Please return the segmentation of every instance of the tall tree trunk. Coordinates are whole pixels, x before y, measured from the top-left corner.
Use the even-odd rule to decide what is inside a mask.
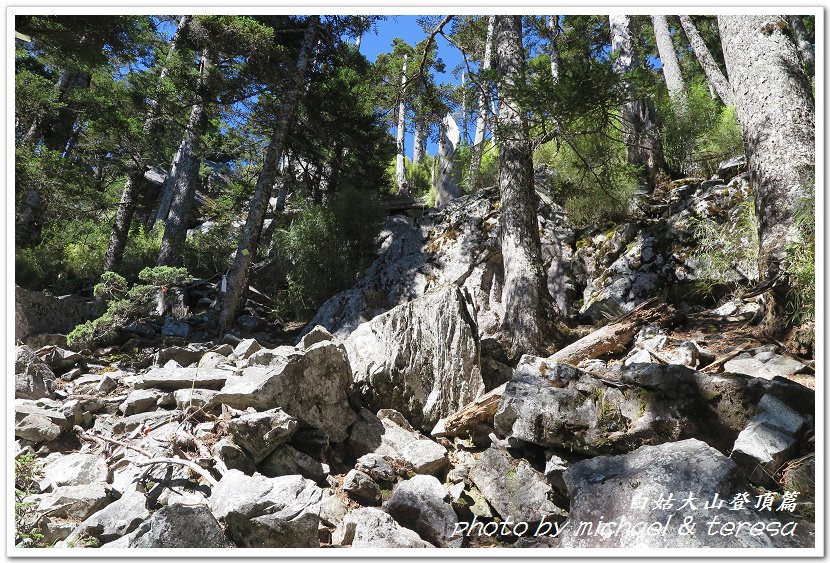
[[[787,21],[792,31],[792,35],[802,59],[805,70],[808,77],[812,77],[815,65],[815,58],[814,47],[810,41],[807,31],[801,16],[797,15],[787,15]]]
[[[424,118],[419,118],[415,120],[414,131],[414,143],[412,163],[415,164],[419,163],[424,157],[426,153],[427,127]]]
[[[527,115],[519,108],[515,95],[516,89],[524,79],[525,67],[525,55],[522,43],[522,16],[501,16],[496,16],[495,29],[498,69],[502,79],[499,89],[499,109],[496,135],[499,145],[499,182],[501,197],[501,242],[504,271],[502,298],[504,313],[502,328],[508,341],[508,355],[514,359],[523,353],[539,352],[543,347],[546,323],[551,310],[542,262],[537,215],[537,198],[534,188],[532,149],[528,136]]]
[[[464,144],[468,143],[467,111],[467,102],[466,79],[466,71],[462,71],[461,80],[462,103],[461,104],[461,122],[462,128],[460,142]]]
[[[796,47],[779,26],[780,16],[762,15],[717,16],[726,66],[732,87],[734,104],[742,131],[759,225],[759,273],[762,281],[772,282],[781,275],[789,244],[798,243],[794,215],[798,200],[809,193],[815,183],[815,103],[809,82],[801,67]],[[766,314],[766,331],[776,334],[787,325],[786,299],[790,288],[785,276],[771,291]]]
[[[114,271],[120,268],[121,263],[135,209],[137,197],[137,192],[143,180],[145,160],[141,150],[125,181],[105,257],[104,269],[108,271]],[[158,131],[160,109],[164,102],[162,98],[163,87],[162,82],[169,73],[169,66],[176,51],[179,47],[192,16],[186,14],[180,18],[179,24],[170,45],[165,63],[159,74],[159,85],[156,92],[156,96],[150,101],[142,130],[145,142],[153,143]]]
[[[557,44],[560,34],[558,22],[559,16],[557,15],[551,15],[547,17],[547,22],[549,37],[548,53],[550,58],[550,68],[554,84],[559,81],[560,73],[560,64],[559,49]]]
[[[485,131],[487,124],[488,101],[484,91],[479,92],[477,117],[475,133],[471,155],[470,175],[472,188],[477,190],[480,186],[480,169]],[[485,48],[484,57],[481,64],[481,71],[484,72],[490,69],[491,65],[495,15],[488,16],[488,29],[485,44]]]
[[[731,86],[712,55],[691,19],[688,15],[679,15],[679,20],[698,61],[702,68],[709,84],[717,93],[724,105],[728,105],[732,104],[732,99]]]
[[[642,188],[650,194],[658,184],[667,180],[668,176],[661,143],[657,114],[652,100],[637,95],[628,80],[623,78],[628,94],[629,101],[623,106],[621,115],[623,134],[623,141],[626,145],[627,161],[639,170],[639,181]],[[634,39],[631,30],[631,17],[626,15],[611,15],[609,19],[611,28],[612,50],[617,56],[614,62],[614,70],[624,76],[639,65]]]
[[[405,169],[405,159],[404,144],[406,128],[406,107],[404,98],[406,86],[407,58],[409,57],[405,54],[402,68],[400,98],[398,108],[397,133],[396,142],[396,186],[400,189],[406,180]]]
[[[240,235],[240,240],[228,278],[227,292],[221,301],[221,309],[218,321],[223,329],[234,319],[239,308],[243,292],[246,288],[251,264],[257,250],[271,191],[275,181],[277,166],[283,154],[287,134],[294,119],[300,95],[306,80],[307,68],[318,33],[320,22],[320,16],[310,16],[290,86],[285,92],[279,111],[279,118],[272,134],[250,203],[248,217]]]
[[[685,113],[688,101],[686,85],[683,79],[678,59],[670,33],[666,16],[662,15],[652,15],[653,27],[664,78],[673,106],[673,111],[680,116]]]
[[[127,177],[123,188],[105,257],[104,266],[104,271],[117,271],[120,267],[128,237],[129,230],[135,210],[138,188],[143,179],[143,170],[133,170]]]
[[[198,90],[198,98],[192,108],[179,150],[180,157],[173,180],[174,187],[172,200],[157,261],[157,265],[180,266],[182,262],[182,253],[187,231],[187,224],[193,203],[200,164],[200,145],[206,122],[205,108],[208,97],[206,90],[207,75],[211,66],[210,55],[205,49],[202,54]]]
[[[435,207],[441,207],[462,194],[458,184],[456,155],[460,140],[459,128],[452,115],[448,113],[441,123],[438,151],[438,169],[436,185]]]

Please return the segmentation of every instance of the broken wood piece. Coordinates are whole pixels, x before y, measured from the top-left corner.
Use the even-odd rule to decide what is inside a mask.
[[[718,358],[711,363],[699,370],[701,372],[712,372],[726,362],[738,355],[744,351],[749,348],[750,344],[748,341],[740,346],[736,349]]]
[[[181,465],[187,467],[202,477],[210,486],[217,486],[217,481],[205,470],[193,462],[179,458],[152,458],[142,462],[134,461],[135,465],[139,467],[149,466],[159,464],[170,464]]]

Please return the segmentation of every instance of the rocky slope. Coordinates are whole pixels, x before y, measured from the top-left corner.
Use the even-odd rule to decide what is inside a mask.
[[[539,210],[549,283],[563,317],[596,325],[574,329],[573,340],[657,295],[672,295],[677,313],[643,323],[609,353],[570,364],[528,355],[509,367],[498,354],[500,260],[497,193],[488,189],[416,218],[395,217],[389,222],[378,259],[354,288],[330,299],[294,346],[229,335],[218,341],[190,342],[178,337],[145,337],[105,349],[73,352],[55,345],[18,347],[15,366],[16,510],[18,546],[135,548],[156,547],[629,547],[804,547],[813,545],[814,444],[812,367],[762,339],[750,323],[759,317],[760,303],[737,301],[718,307],[692,300],[681,286],[697,277],[691,233],[695,217],[727,218],[746,191],[743,176],[719,181],[679,181],[647,203],[642,220],[602,232],[576,232],[543,192]],[[506,382],[493,407],[462,432],[448,432],[443,424],[463,407]]]

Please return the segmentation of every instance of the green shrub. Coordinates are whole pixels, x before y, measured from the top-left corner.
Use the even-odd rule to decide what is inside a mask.
[[[563,206],[575,228],[584,228],[611,222],[622,222],[630,213],[630,203],[636,192],[636,180],[635,169],[626,162],[625,149],[618,137],[597,134],[576,136],[567,142],[549,142],[538,147],[534,154],[534,166],[547,165],[555,170],[555,175],[552,179],[552,195],[555,201]]]
[[[742,137],[733,107],[724,107],[719,101],[712,98],[704,80],[700,79],[690,85],[688,92],[688,103],[684,112],[678,112],[664,91],[657,99],[657,111],[662,117],[661,134],[664,156],[670,169],[676,172],[688,175],[700,175],[708,177],[716,172],[718,164],[723,160],[743,153]]]
[[[46,546],[43,542],[43,534],[37,525],[39,520],[35,511],[36,503],[23,500],[28,496],[37,492],[37,482],[41,478],[42,468],[35,455],[31,453],[25,453],[16,457],[14,461],[15,493],[14,513],[15,519],[15,545],[19,547],[37,548]]]
[[[198,232],[188,238],[185,244],[183,263],[188,270],[201,277],[211,277],[217,273],[227,271],[231,264],[239,237],[239,227],[233,226],[230,215],[224,220],[220,221],[213,227],[203,232]]]
[[[104,341],[113,336],[116,330],[140,318],[155,314],[159,288],[165,288],[189,283],[192,278],[185,268],[162,266],[142,269],[138,277],[143,281],[149,282],[149,285],[136,284],[126,291],[126,279],[109,271],[102,275],[102,282],[96,286],[96,292],[103,297],[114,297],[109,302],[103,315],[77,326],[67,336],[67,345],[73,348],[85,348]],[[108,287],[115,288],[111,292]]]
[[[128,284],[126,279],[122,276],[114,272],[108,271],[101,275],[101,282],[94,287],[93,294],[96,298],[106,300],[122,296],[128,291]]]
[[[722,281],[734,278],[734,270],[740,272],[749,280],[758,280],[758,251],[759,247],[758,226],[753,199],[748,199],[740,204],[737,220],[720,223],[710,219],[699,220],[695,226],[694,234],[698,244],[693,257],[702,265],[697,277],[703,280]]]
[[[373,258],[375,239],[384,216],[376,198],[371,194],[351,188],[347,188],[335,194],[326,205],[305,204],[289,226],[276,233],[275,248],[291,266],[287,276],[287,285],[279,292],[277,313],[281,316],[303,318],[315,310],[331,295],[352,285],[358,273],[370,263]]]

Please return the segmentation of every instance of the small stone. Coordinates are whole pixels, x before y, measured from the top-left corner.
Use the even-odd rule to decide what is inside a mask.
[[[381,498],[381,493],[379,487],[369,476],[362,472],[352,468],[347,474],[344,479],[343,486],[343,490],[353,499],[364,504],[373,505],[379,502]]]

